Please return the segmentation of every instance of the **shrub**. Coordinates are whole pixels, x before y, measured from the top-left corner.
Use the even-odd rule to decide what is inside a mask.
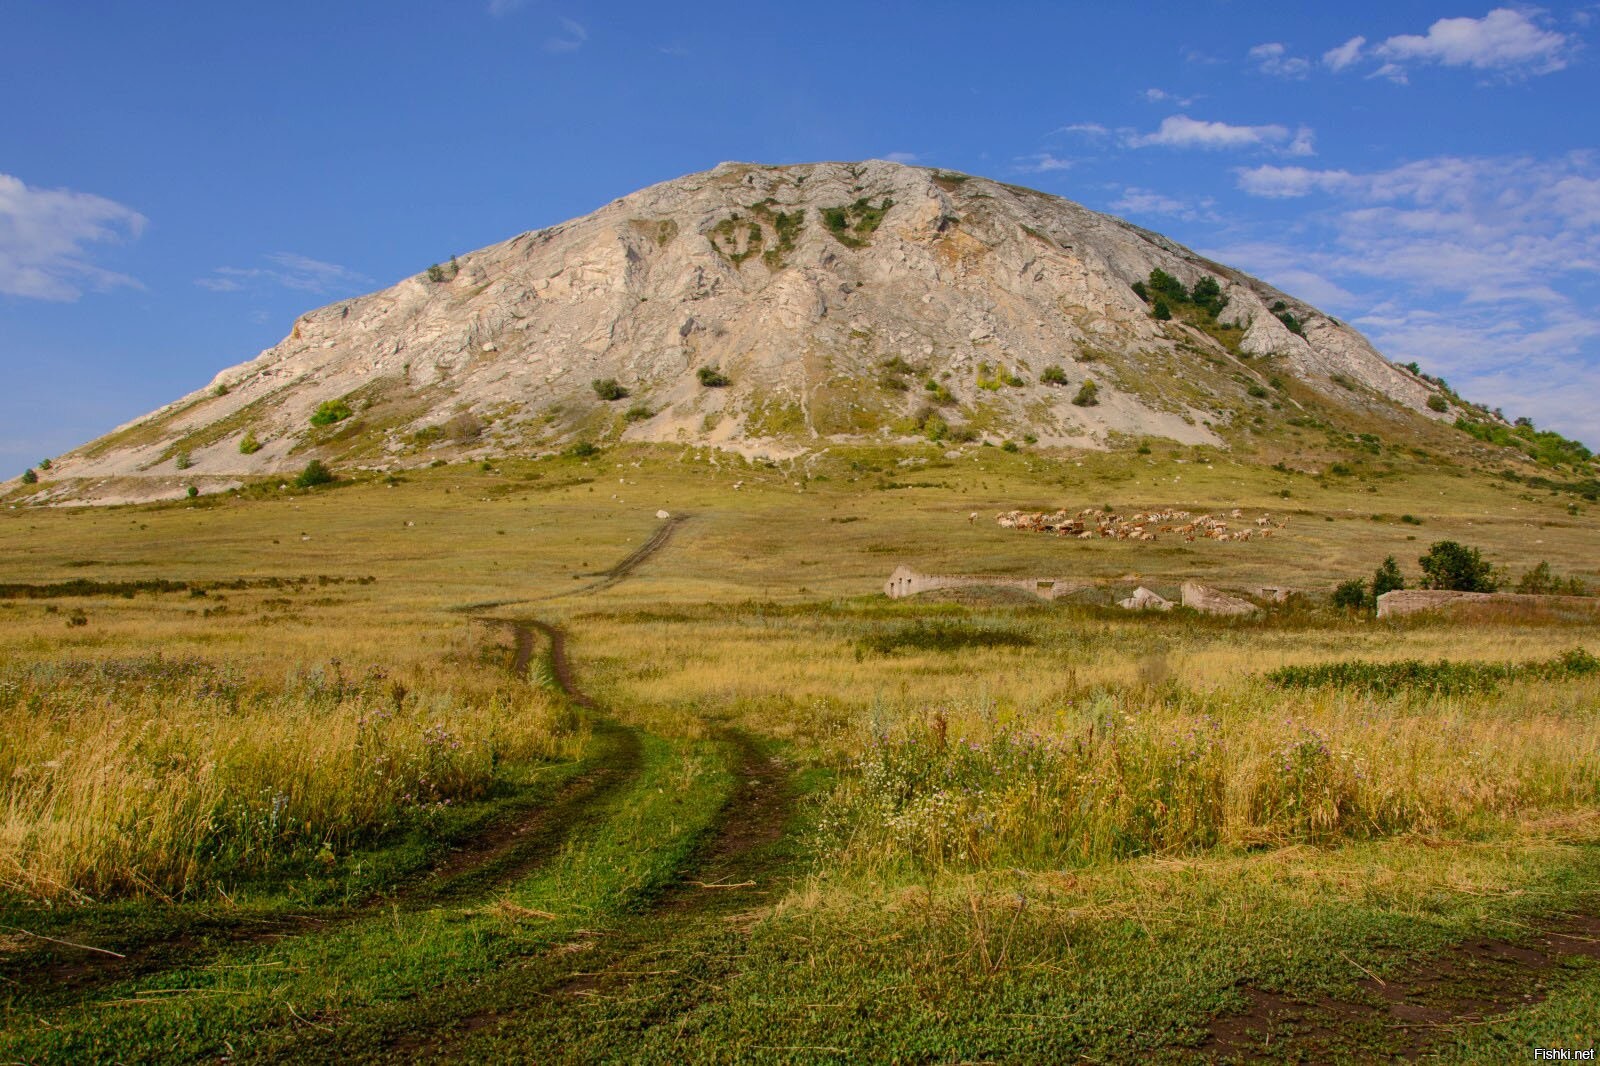
[[[194,464],[191,454],[187,449],[177,451],[174,457],[174,462],[176,469],[182,470],[191,468]]]
[[[22,483],[29,485],[36,484],[38,480],[38,474],[31,468],[27,468],[21,476]]]
[[[213,390],[214,397],[222,397],[228,395],[230,391],[229,386],[225,383],[218,383]]]
[[[1588,595],[1588,589],[1585,583],[1579,579],[1571,577],[1564,579],[1554,573],[1548,562],[1542,561],[1524,573],[1517,583],[1515,592],[1527,594],[1543,594]]]
[[[263,445],[257,438],[253,431],[247,431],[239,444],[238,449],[241,454],[248,455],[254,454],[262,449]]]
[[[701,385],[708,388],[718,388],[727,386],[731,383],[729,378],[710,366],[701,366],[696,373]]]
[[[1334,591],[1332,598],[1332,605],[1336,608],[1348,610],[1360,610],[1365,608],[1368,602],[1365,583],[1360,578],[1353,578],[1339,584]]]
[[[1548,660],[1536,660],[1519,663],[1439,660],[1431,663],[1414,659],[1380,662],[1361,660],[1336,661],[1278,668],[1266,674],[1268,681],[1286,688],[1340,686],[1385,697],[1412,690],[1446,696],[1494,693],[1503,682],[1522,680],[1560,681],[1600,674],[1600,659],[1578,647]]]
[[[1155,319],[1159,321],[1166,321],[1171,320],[1172,314],[1168,304],[1165,300],[1157,298],[1154,303],[1152,314]]]
[[[591,384],[596,395],[600,400],[609,402],[625,398],[629,395],[629,391],[618,383],[614,378],[594,379]]]
[[[342,400],[329,400],[320,404],[310,418],[310,424],[317,427],[327,426],[349,418],[353,412],[346,402]]]
[[[476,415],[470,412],[461,412],[451,418],[443,427],[443,433],[456,443],[468,443],[480,438],[485,428],[483,421]]]
[[[1205,311],[1214,318],[1223,310],[1229,300],[1222,293],[1221,288],[1216,279],[1208,275],[1196,282],[1190,294],[1190,302]]]
[[[1148,288],[1143,280],[1132,282],[1131,289],[1143,302],[1150,303],[1150,297]]]
[[[1059,365],[1052,365],[1045,368],[1040,377],[1041,383],[1048,385],[1066,385],[1068,380],[1064,371]]]
[[[37,465],[38,469],[43,471],[47,471],[51,469],[53,464],[51,459],[46,458],[39,461]]]
[[[200,494],[197,486],[191,485],[187,487],[186,494],[190,499],[195,498]]]
[[[1014,440],[1006,440],[1001,444],[1001,449],[1006,452],[1015,453],[1019,451],[1019,446]]]
[[[1098,406],[1098,385],[1092,380],[1085,380],[1072,400],[1073,404],[1082,407]]]
[[[327,484],[333,483],[336,479],[332,471],[319,460],[312,459],[295,479],[294,484],[297,488],[305,489]]]
[[[1254,398],[1265,398],[1268,394],[1267,389],[1258,384],[1252,383],[1246,389],[1248,395]]]
[[[588,458],[600,454],[601,449],[591,442],[585,441],[580,441],[573,444],[563,451],[563,455],[573,458]]]
[[[955,399],[946,386],[929,377],[924,384],[924,390],[931,394],[931,399],[934,404],[941,406],[950,406],[955,403]]]
[[[627,422],[636,422],[646,420],[652,417],[654,413],[647,405],[641,403],[632,405],[625,413],[624,417]]]
[[[949,438],[953,441],[959,443],[970,443],[979,439],[979,432],[970,425],[960,425],[950,429]]]
[[[1180,280],[1160,269],[1156,268],[1150,272],[1148,285],[1149,291],[1160,296],[1166,297],[1174,302],[1183,303],[1189,301],[1190,297],[1188,292]]]
[[[429,281],[435,283],[441,283],[446,280],[444,272],[440,265],[436,263],[431,265],[427,268],[426,275]]]
[[[1424,574],[1422,587],[1431,589],[1472,592],[1493,592],[1496,587],[1491,564],[1482,558],[1480,551],[1453,541],[1440,541],[1434,543],[1426,554],[1418,559]]]
[[[1448,403],[1444,397],[1437,394],[1431,394],[1426,401],[1426,406],[1431,410],[1437,412],[1444,412],[1448,410]]]
[[[1404,589],[1405,583],[1393,556],[1388,556],[1374,573],[1371,588],[1371,598],[1375,602],[1378,597],[1392,591]]]

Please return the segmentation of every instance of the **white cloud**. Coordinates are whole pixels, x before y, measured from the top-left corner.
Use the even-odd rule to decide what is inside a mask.
[[[131,277],[95,266],[87,258],[87,245],[136,239],[148,223],[143,215],[109,199],[66,189],[49,190],[30,187],[16,177],[0,173],[0,294],[67,302],[79,299],[85,286],[100,289],[122,286],[140,287]]]
[[[582,47],[588,40],[588,31],[584,26],[573,19],[563,17],[559,19],[563,30],[562,34],[548,38],[543,45],[546,51],[554,53],[563,53],[575,51]]]
[[[219,267],[209,276],[196,279],[194,284],[214,292],[237,292],[271,286],[321,295],[327,295],[350,291],[372,284],[372,279],[348,268],[296,254],[283,252],[264,256],[268,266],[251,268]]]
[[[1183,97],[1159,88],[1149,88],[1144,90],[1139,94],[1139,98],[1151,104],[1170,103],[1182,108],[1191,107],[1199,97]]]
[[[1208,199],[1192,202],[1147,189],[1134,186],[1124,186],[1118,199],[1109,205],[1110,210],[1128,215],[1169,216],[1191,221],[1200,218],[1209,218],[1213,201]]]
[[[1076,133],[1091,137],[1102,137],[1110,135],[1110,130],[1103,125],[1096,123],[1076,123],[1062,127],[1055,132],[1065,132]]]
[[[917,162],[921,157],[918,153],[906,152],[891,152],[886,154],[882,158],[887,161],[904,164],[911,164]]]
[[[1296,79],[1305,78],[1311,69],[1311,63],[1304,58],[1289,56],[1285,45],[1278,42],[1269,42],[1250,48],[1247,57],[1256,62],[1258,70],[1272,76]]]
[[[1322,57],[1322,62],[1332,70],[1336,72],[1343,70],[1357,61],[1362,55],[1366,40],[1364,36],[1355,36],[1343,44],[1325,52]]]
[[[1250,126],[1232,125],[1223,122],[1195,120],[1184,115],[1166,118],[1155,132],[1141,135],[1132,133],[1125,138],[1125,145],[1136,148],[1156,146],[1178,148],[1198,148],[1207,150],[1250,147],[1283,142],[1289,139],[1290,133],[1286,127],[1279,125]]]
[[[1074,165],[1073,161],[1059,158],[1049,153],[1040,153],[1017,158],[1014,162],[1016,170],[1027,173],[1042,173],[1063,171],[1069,169]]]
[[[1315,192],[1338,192],[1346,188],[1346,183],[1354,180],[1350,174],[1341,170],[1313,170],[1299,166],[1262,165],[1254,168],[1240,168],[1235,171],[1238,187],[1250,195],[1269,198],[1289,198],[1302,197]]]
[[[1499,7],[1478,20],[1468,17],[1440,19],[1432,24],[1425,35],[1402,35],[1391,37],[1375,47],[1375,54],[1388,62],[1378,73],[1392,77],[1403,76],[1405,62],[1431,62],[1453,67],[1469,67],[1480,70],[1524,74],[1545,74],[1564,69],[1575,42],[1568,35],[1541,27],[1527,12]]]

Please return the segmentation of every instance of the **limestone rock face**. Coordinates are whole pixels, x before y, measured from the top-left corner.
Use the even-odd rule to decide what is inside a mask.
[[[207,386],[56,461],[58,480],[122,477],[224,479],[297,469],[310,457],[387,469],[424,464],[439,455],[529,454],[579,440],[682,441],[785,456],[823,447],[831,440],[923,438],[932,414],[951,428],[977,421],[990,437],[1033,433],[1042,445],[1104,446],[1119,433],[1215,444],[1259,372],[1239,355],[1267,355],[1338,403],[1349,393],[1329,380],[1336,374],[1424,417],[1431,386],[1385,360],[1358,333],[1263,283],[1203,258],[1163,237],[1056,197],[984,179],[874,161],[781,166],[732,163],[635,192],[579,219],[515,237],[370,294],[302,314],[282,342],[219,375]],[[1222,319],[1244,331],[1234,350],[1192,325],[1156,321],[1130,286],[1159,267],[1190,285],[1206,275],[1218,279],[1229,301]],[[1304,337],[1291,333],[1269,309],[1284,300],[1304,326]],[[1078,407],[1070,401],[1084,381],[1097,383],[1099,404]],[[320,404],[343,403],[350,415],[313,426]],[[628,396],[606,400],[593,382],[613,379]],[[1062,368],[1055,385],[1040,380],[1049,367]]]

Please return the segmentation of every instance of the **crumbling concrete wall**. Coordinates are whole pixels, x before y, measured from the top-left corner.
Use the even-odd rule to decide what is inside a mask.
[[[884,586],[885,595],[897,599],[942,589],[985,587],[1015,589],[1046,600],[1091,587],[1087,583],[1054,578],[1019,578],[976,575],[930,575],[922,574],[903,564],[895,569]]]
[[[1600,611],[1600,598],[1556,595],[1543,595],[1508,593],[1481,593],[1441,590],[1406,589],[1391,591],[1377,598],[1377,618],[1402,616],[1432,610],[1441,610],[1464,604],[1515,605],[1538,607],[1567,607]]]

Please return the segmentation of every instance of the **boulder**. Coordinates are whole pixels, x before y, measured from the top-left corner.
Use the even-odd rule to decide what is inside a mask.
[[[663,509],[656,512],[656,518],[660,520],[667,520],[671,518],[671,516],[669,512]]]
[[[1130,610],[1170,610],[1174,606],[1172,602],[1140,585],[1131,596],[1118,602],[1118,606]]]
[[[1204,613],[1229,616],[1242,616],[1252,614],[1259,610],[1257,606],[1244,599],[1226,594],[1193,581],[1186,581],[1182,587],[1182,605]]]

